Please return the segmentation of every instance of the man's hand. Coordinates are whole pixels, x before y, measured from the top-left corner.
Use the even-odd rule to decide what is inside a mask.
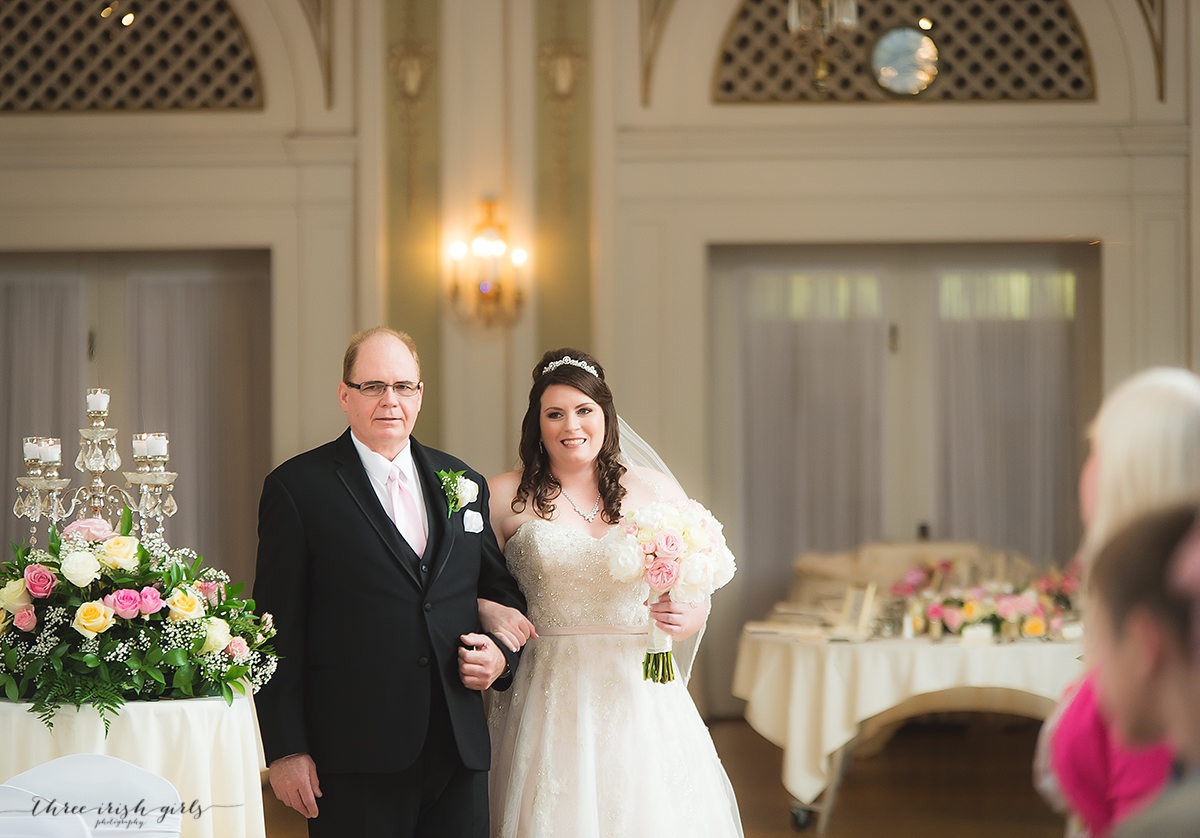
[[[503,673],[506,663],[505,657],[489,636],[482,634],[471,633],[461,636],[462,646],[458,651],[460,676],[464,685],[469,689],[482,691],[488,688]]]
[[[530,637],[537,638],[537,633],[531,621],[523,614],[517,610],[486,599],[477,599],[480,621],[484,631],[492,634],[513,652],[519,651]]]
[[[280,758],[273,761],[269,767],[269,777],[272,788],[277,798],[286,805],[294,809],[307,818],[315,818],[319,814],[315,799],[322,796],[314,761],[306,752]]]

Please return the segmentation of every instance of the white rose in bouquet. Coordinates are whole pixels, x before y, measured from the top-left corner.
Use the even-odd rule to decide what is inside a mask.
[[[686,556],[681,560],[679,577],[671,593],[672,600],[679,602],[700,602],[713,590],[714,568],[715,563],[711,553],[695,552]]]
[[[73,584],[81,588],[86,587],[100,577],[101,565],[94,555],[88,551],[78,550],[69,553],[62,559],[60,567],[63,575]]]
[[[206,654],[211,652],[223,650],[229,643],[231,639],[230,625],[223,619],[214,617],[208,619],[205,643],[200,650],[200,654]]]
[[[613,528],[601,541],[611,576],[619,582],[631,582],[641,578],[645,570],[645,555],[635,542],[625,537],[625,531],[620,528]]]
[[[15,613],[24,606],[32,603],[24,578],[17,578],[10,581],[0,589],[0,609],[6,612]]]
[[[713,581],[714,589],[723,587],[732,579],[736,571],[736,565],[734,557],[727,547],[714,548],[716,563],[713,575]]]

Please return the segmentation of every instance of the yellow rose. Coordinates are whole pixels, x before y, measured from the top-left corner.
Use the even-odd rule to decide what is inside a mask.
[[[199,618],[205,616],[205,603],[204,599],[188,589],[182,588],[176,588],[165,601],[169,611],[168,620],[179,620]]]
[[[1046,624],[1043,618],[1034,615],[1026,618],[1021,628],[1022,635],[1029,638],[1041,637],[1046,634]]]
[[[218,618],[210,618],[208,622],[206,640],[200,651],[200,655],[224,649],[229,643],[231,639],[231,633],[229,625],[225,620]]]
[[[26,587],[26,583],[22,577],[10,581],[0,589],[0,609],[14,613],[25,605],[31,604],[31,599]]]
[[[639,544],[653,543],[655,539],[653,530],[648,528],[640,528],[637,533],[637,540]]]
[[[101,600],[96,600],[84,603],[78,608],[71,626],[88,638],[92,638],[105,631],[114,624],[114,610]]]
[[[0,637],[3,637],[8,631],[11,621],[9,614],[6,610],[0,609]]]
[[[977,600],[967,600],[962,607],[962,614],[963,618],[966,623],[972,623],[981,619],[984,615],[984,609],[981,603]]]
[[[116,536],[105,541],[98,557],[100,562],[111,569],[119,569],[132,572],[137,570],[138,564],[138,540],[131,536]]]

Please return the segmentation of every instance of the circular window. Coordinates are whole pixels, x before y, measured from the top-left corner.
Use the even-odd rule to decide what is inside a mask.
[[[937,76],[938,50],[932,39],[918,30],[911,28],[898,28],[889,31],[879,38],[872,53],[872,66],[876,80],[884,88],[896,94],[915,95],[927,88]]]

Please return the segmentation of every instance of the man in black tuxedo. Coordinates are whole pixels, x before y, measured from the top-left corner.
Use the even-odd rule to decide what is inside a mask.
[[[491,747],[480,690],[508,687],[517,655],[479,631],[477,596],[525,611],[525,600],[506,566],[489,523],[487,481],[456,458],[421,445],[409,435],[421,407],[423,388],[415,347],[409,336],[379,327],[356,335],[347,349],[338,393],[350,429],[336,440],[285,462],[266,478],[259,511],[259,545],[254,595],[258,609],[274,614],[279,669],[255,699],[271,782],[277,797],[309,818],[309,836],[488,836],[487,779]],[[472,483],[455,492],[445,491],[436,471],[459,472]]]

